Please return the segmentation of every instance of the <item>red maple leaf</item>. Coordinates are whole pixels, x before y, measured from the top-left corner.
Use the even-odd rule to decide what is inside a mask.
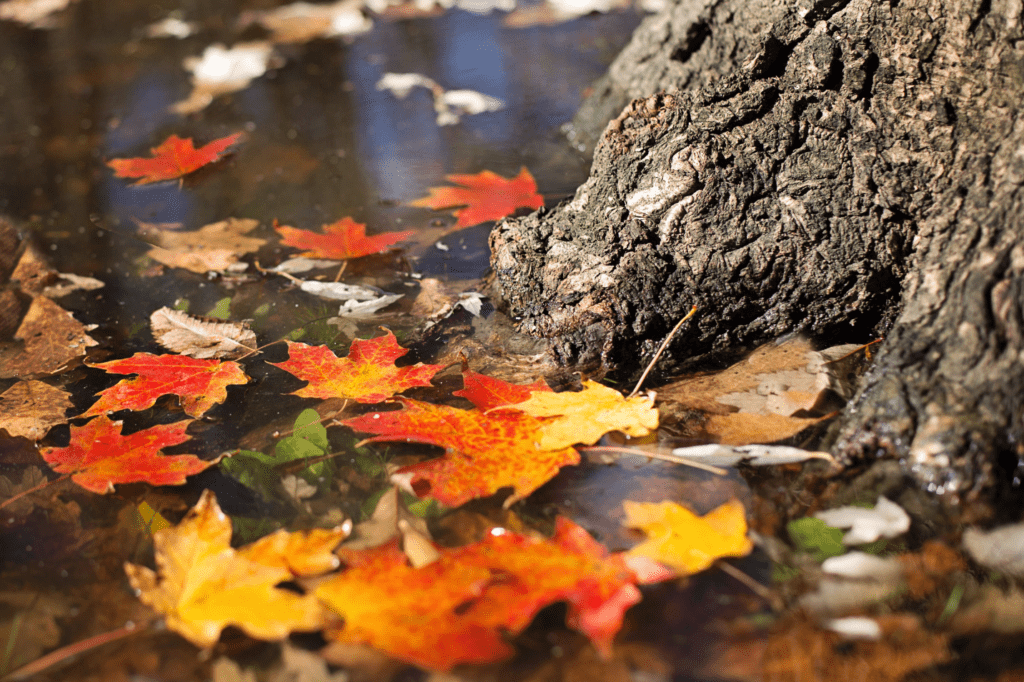
[[[650,561],[637,561],[619,554],[611,555],[583,529],[565,518],[557,519],[555,536],[548,541],[494,528],[483,541],[460,548],[439,550],[439,559],[421,568],[410,567],[395,541],[371,550],[337,550],[347,569],[317,586],[316,596],[344,618],[344,625],[330,630],[327,636],[340,642],[369,644],[394,656],[426,668],[445,671],[460,663],[481,663],[501,660],[513,653],[502,633],[519,634],[542,608],[559,601],[569,602],[568,624],[589,637],[603,656],[608,656],[614,636],[620,628],[625,610],[641,599],[636,584],[666,580],[674,574]]]
[[[449,506],[458,506],[472,499],[492,495],[502,487],[511,486],[515,491],[505,502],[506,507],[528,495],[554,476],[562,466],[579,463],[580,459],[576,450],[570,447],[545,451],[538,446],[540,428],[544,421],[514,410],[496,410],[486,413],[476,410],[466,410],[400,398],[404,408],[398,411],[370,413],[341,422],[356,431],[379,434],[366,442],[404,440],[441,446],[446,449],[445,456],[398,469],[394,475],[409,484],[420,497],[431,497]]]
[[[222,157],[227,149],[236,143],[243,135],[239,132],[213,141],[196,150],[191,138],[183,139],[171,134],[163,143],[151,150],[153,156],[149,158],[112,159],[106,163],[115,171],[115,177],[130,178],[141,178],[133,184],[139,185],[180,178]]]
[[[81,427],[71,426],[71,443],[66,447],[40,449],[41,456],[58,473],[72,473],[71,480],[88,490],[101,494],[113,491],[114,484],[144,481],[154,485],[179,485],[184,483],[187,476],[197,473],[215,464],[217,460],[207,462],[192,455],[162,456],[158,454],[160,449],[182,443],[190,438],[185,431],[193,420],[188,420],[152,427],[125,436],[121,436],[122,421],[112,421],[104,414],[91,420]]]
[[[289,360],[271,364],[309,382],[307,386],[292,393],[301,397],[320,398],[343,398],[365,403],[380,402],[406,389],[417,386],[430,386],[430,379],[445,366],[418,364],[399,368],[393,362],[409,352],[397,344],[395,336],[389,330],[386,335],[366,340],[354,339],[347,356],[339,358],[325,346],[311,346],[301,343],[287,341]]]
[[[522,402],[528,399],[534,391],[552,392],[544,381],[540,379],[529,385],[521,385],[513,384],[465,369],[463,373],[464,388],[458,391],[453,392],[453,395],[464,397],[472,402],[478,409],[485,411]]]
[[[367,237],[365,231],[365,224],[357,223],[349,217],[345,217],[334,223],[324,226],[324,234],[287,226],[281,226],[275,220],[274,228],[282,237],[281,244],[307,250],[298,255],[305,257],[338,260],[346,260],[385,251],[395,244],[413,235],[415,231],[389,232]]]
[[[227,386],[248,383],[249,378],[237,363],[212,359],[197,359],[180,355],[154,355],[146,353],[137,353],[131,357],[90,366],[115,374],[139,374],[135,379],[125,379],[97,394],[101,397],[82,416],[90,416],[125,409],[138,411],[151,407],[160,395],[171,394],[179,396],[183,410],[192,417],[199,417],[216,404],[224,402],[227,396]]]
[[[474,174],[454,174],[446,176],[446,180],[462,187],[430,187],[428,196],[411,202],[411,206],[432,208],[436,210],[463,207],[452,212],[458,219],[453,229],[460,229],[486,222],[498,220],[523,207],[537,209],[544,205],[543,197],[537,191],[536,181],[524,166],[516,178],[508,179],[487,170]]]

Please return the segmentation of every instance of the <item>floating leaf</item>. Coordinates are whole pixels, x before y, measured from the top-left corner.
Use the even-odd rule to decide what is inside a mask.
[[[617,391],[589,380],[584,382],[584,390],[577,392],[533,392],[526,401],[517,403],[514,408],[536,417],[559,417],[544,425],[540,446],[546,449],[553,449],[574,444],[593,444],[609,431],[619,431],[631,437],[646,436],[658,427],[658,411],[653,405],[653,397],[639,396],[627,399]]]
[[[291,590],[276,587],[279,583],[332,567],[338,562],[331,551],[345,536],[345,529],[273,535],[237,552],[230,547],[231,521],[220,509],[212,492],[207,490],[179,525],[153,533],[158,572],[130,563],[124,564],[131,586],[138,591],[141,600],[165,616],[167,626],[199,646],[208,647],[215,643],[224,627],[233,624],[257,639],[280,640],[292,632],[318,630],[323,624],[323,609],[312,595],[301,595]]]
[[[198,169],[219,159],[225,154],[227,149],[238,142],[243,134],[239,132],[213,141],[196,150],[191,139],[183,139],[171,134],[163,143],[151,150],[153,157],[146,158],[113,159],[106,164],[115,170],[116,177],[127,178],[139,178],[135,184],[145,184],[180,178]]]
[[[415,231],[389,232],[367,237],[364,224],[357,223],[349,217],[345,217],[334,223],[325,225],[323,234],[274,223],[274,228],[281,236],[281,244],[306,250],[298,255],[310,258],[320,259],[345,260],[386,251],[395,244],[413,235]]]
[[[0,395],[0,429],[4,430],[12,437],[24,437],[34,441],[40,440],[52,426],[67,422],[66,411],[73,407],[67,392],[40,381],[17,382]]]
[[[44,296],[35,296],[13,337],[24,344],[11,344],[0,348],[0,378],[28,378],[34,375],[47,375],[63,371],[84,356],[87,348],[98,344],[87,333],[92,327],[83,325],[74,319],[72,314]]]
[[[180,355],[154,355],[146,353],[137,353],[131,357],[90,366],[114,374],[138,374],[136,378],[122,380],[115,385],[98,393],[100,397],[82,416],[96,415],[125,409],[138,411],[151,407],[160,396],[167,394],[179,396],[181,407],[189,416],[199,417],[216,404],[223,403],[227,397],[227,386],[248,383],[249,378],[236,362],[208,359],[197,359]]]
[[[459,219],[453,229],[460,229],[486,222],[498,220],[511,214],[519,208],[538,209],[544,205],[543,197],[537,191],[536,181],[524,166],[516,178],[508,179],[487,170],[474,174],[454,174],[446,176],[446,180],[462,187],[431,187],[429,196],[410,202],[411,206],[431,208],[437,210],[462,207],[452,212]]]
[[[209,105],[215,97],[244,89],[255,79],[263,75],[269,67],[281,61],[274,52],[273,45],[267,41],[252,41],[238,43],[229,48],[220,43],[207,46],[200,57],[189,57],[182,61],[185,69],[192,73],[193,90],[187,98],[172,105],[169,109],[174,113],[186,115],[200,111]]]
[[[457,506],[475,498],[491,495],[503,487],[511,486],[515,492],[505,502],[506,507],[528,495],[554,476],[562,466],[579,463],[579,454],[571,447],[549,450],[538,445],[543,421],[514,410],[497,410],[486,413],[476,410],[465,410],[401,398],[403,410],[370,413],[341,422],[354,430],[381,435],[370,438],[368,442],[404,440],[441,446],[446,449],[446,456],[397,469],[392,479],[407,484],[419,497],[431,497],[449,506]]]
[[[254,352],[257,341],[255,333],[244,323],[223,321],[192,316],[182,311],[164,307],[153,312],[150,317],[151,330],[156,342],[170,351],[198,359],[223,358],[235,358]]]
[[[144,481],[154,485],[179,485],[185,483],[186,477],[214,465],[216,461],[204,461],[193,455],[160,456],[159,452],[162,448],[180,444],[190,438],[185,432],[192,419],[148,428],[125,436],[121,435],[122,421],[112,421],[104,414],[80,426],[71,426],[71,441],[68,446],[43,448],[39,452],[57,473],[70,473],[73,481],[87,490],[101,494],[112,492],[114,484]]]
[[[160,229],[148,224],[140,224],[139,235],[155,244],[146,255],[158,262],[171,267],[176,267],[202,274],[212,271],[219,272],[230,270],[239,262],[240,255],[256,251],[265,244],[266,240],[248,235],[260,224],[258,220],[230,218],[206,225],[195,231],[184,231]]]
[[[439,549],[437,559],[419,569],[411,567],[395,541],[371,550],[338,550],[348,569],[321,584],[315,594],[344,619],[344,626],[329,628],[328,637],[340,642],[369,644],[401,659],[426,668],[444,671],[459,663],[483,663],[507,658],[512,652],[502,633],[518,634],[543,607],[559,601],[569,602],[568,625],[588,636],[603,655],[608,656],[613,637],[620,628],[625,610],[641,598],[635,584],[667,579],[671,573],[657,569],[639,575],[623,555],[608,555],[606,550],[581,528],[565,518],[558,518],[552,539],[538,539],[495,528],[481,542],[454,549]]]
[[[734,498],[703,516],[699,516],[677,503],[666,501],[659,503],[640,503],[627,500],[623,502],[626,518],[624,526],[643,529],[648,539],[630,550],[629,555],[647,557],[671,567],[681,574],[692,574],[708,568],[720,557],[735,557],[748,555],[753,545],[747,535],[747,527],[743,505]]]
[[[272,364],[310,383],[292,394],[302,397],[317,398],[343,398],[365,403],[380,402],[410,387],[431,385],[429,380],[444,366],[421,364],[398,368],[393,363],[409,351],[399,346],[394,335],[389,330],[385,335],[368,340],[354,339],[347,357],[338,358],[326,346],[310,346],[302,343],[288,342],[289,360]]]

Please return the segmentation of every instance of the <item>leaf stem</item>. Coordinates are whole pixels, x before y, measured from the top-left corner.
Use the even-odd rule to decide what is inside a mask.
[[[130,622],[121,628],[97,635],[56,650],[0,678],[0,682],[4,682],[27,679],[62,661],[92,649],[128,636],[146,628],[158,617],[154,614],[149,619],[137,624]]]
[[[684,322],[693,317],[697,309],[695,304],[691,309],[674,327],[663,341],[652,359],[649,363],[632,391],[627,397],[627,399],[631,398],[637,395],[644,381],[659,359],[667,347],[667,346]]]
[[[0,502],[0,509],[16,501],[21,498],[38,491],[48,486],[67,479],[72,475],[70,474],[66,474],[58,478],[51,480],[47,480],[35,486],[20,492],[9,498]]]
[[[595,452],[604,454],[629,455],[640,457],[646,457],[692,467],[722,476],[727,475],[728,471],[724,469],[672,454],[623,447],[609,446],[584,446],[577,448],[587,452]]]

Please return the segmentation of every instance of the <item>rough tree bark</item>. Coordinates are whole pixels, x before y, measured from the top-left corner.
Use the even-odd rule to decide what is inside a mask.
[[[646,20],[575,120],[575,134],[583,142],[593,139],[609,117],[626,105],[600,134],[590,178],[567,204],[500,224],[490,236],[496,292],[524,331],[549,338],[561,361],[633,370],[641,366],[677,320],[696,303],[701,312],[672,345],[668,366],[676,368],[799,330],[844,341],[881,332],[886,339],[858,395],[847,410],[833,451],[848,459],[899,456],[907,470],[932,491],[973,494],[1014,468],[1022,456],[1024,388],[1024,41],[1021,0],[683,0]]]

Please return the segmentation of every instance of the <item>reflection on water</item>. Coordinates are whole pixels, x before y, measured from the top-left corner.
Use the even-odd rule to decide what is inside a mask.
[[[150,246],[136,234],[138,223],[178,223],[187,231],[230,217],[258,219],[256,235],[271,240],[257,255],[264,266],[283,260],[270,225],[274,220],[310,230],[348,215],[376,232],[413,228],[424,235],[402,254],[369,258],[349,264],[345,280],[402,292],[418,285],[415,275],[454,280],[477,279],[487,269],[487,224],[437,239],[450,216],[404,206],[452,173],[475,173],[486,168],[508,177],[528,166],[550,205],[566,197],[585,178],[588,165],[557,133],[639,20],[632,12],[588,17],[567,24],[514,30],[501,27],[500,18],[452,10],[435,17],[390,21],[377,18],[373,31],[350,40],[322,40],[278,47],[282,64],[237,93],[219,97],[199,114],[182,117],[168,110],[192,88],[181,61],[215,42],[230,44],[239,39],[234,20],[244,10],[267,9],[266,2],[126,2],[119,0],[82,0],[63,12],[52,30],[35,30],[0,21],[0,211],[28,229],[59,270],[101,278],[106,288],[65,303],[81,321],[99,324],[97,359],[156,350],[145,331],[152,310],[188,301],[192,313],[204,313],[229,298],[232,318],[254,317],[256,329],[269,341],[336,308],[289,289],[284,279],[214,277],[156,267],[142,256]],[[149,617],[125,586],[122,561],[151,562],[151,541],[132,515],[141,496],[175,520],[204,488],[212,488],[244,532],[258,534],[295,509],[267,502],[224,475],[206,472],[171,492],[121,485],[115,495],[90,497],[68,486],[52,504],[0,538],[4,587],[26,598],[3,603],[35,618],[46,607],[43,639],[0,629],[0,646],[17,641],[25,649],[2,659],[8,670],[54,648]],[[270,451],[273,431],[286,431],[305,402],[282,394],[295,388],[284,377],[259,364],[247,369],[256,381],[195,427],[194,452],[209,457],[239,446]],[[546,490],[526,512],[542,522],[557,510],[573,515],[572,497],[592,496],[594,504],[575,505],[595,529],[643,477],[673,490],[704,485],[658,466],[584,469]],[[135,186],[114,177],[104,162],[115,157],[143,156],[172,133],[203,143],[240,130],[246,135],[231,157],[178,183]],[[680,667],[698,638],[683,646],[665,631],[703,629],[711,600],[747,591],[717,573],[700,579],[702,596],[661,587],[658,600],[644,605],[641,619],[661,619],[660,634],[634,620],[625,653],[660,645]],[[102,664],[108,655],[119,678],[134,670],[134,679],[208,679],[204,662],[179,639],[149,634],[88,659],[81,679],[110,679]],[[446,89],[472,89],[506,102],[502,111],[464,117],[458,125],[438,127],[430,93],[420,88],[402,100],[376,86],[389,73],[422,73]],[[564,615],[543,615],[521,639],[526,656],[510,666],[555,666],[561,655],[591,656],[582,639],[564,632]],[[324,513],[358,515],[373,482],[372,463],[344,460],[352,495]],[[145,26],[174,10],[201,26],[197,35],[183,40],[143,38]],[[0,472],[17,478],[39,458],[26,442],[0,438]],[[81,367],[66,377],[80,412],[106,382]],[[668,679],[664,664],[621,660],[606,669],[636,669]],[[158,411],[125,417],[128,429],[142,428],[163,415]],[[255,665],[265,652],[247,644],[234,652]],[[265,359],[280,362],[285,356],[281,345],[266,350]],[[352,448],[351,434],[333,437],[332,447]],[[68,427],[57,427],[50,440],[67,442]],[[45,679],[74,679],[67,667]],[[357,324],[360,333],[370,333],[378,321]],[[280,395],[268,406],[252,397]],[[220,654],[235,646],[229,633]],[[315,323],[305,330],[315,342]]]

